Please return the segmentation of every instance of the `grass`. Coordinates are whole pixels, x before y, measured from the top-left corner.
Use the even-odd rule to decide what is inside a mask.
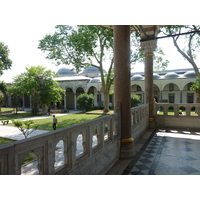
[[[16,141],[17,140],[6,138],[0,137],[0,145],[1,145],[9,143]]]
[[[23,112],[25,113],[12,114],[0,115],[0,121],[3,120],[8,120],[17,119],[30,117],[34,117],[31,112]],[[40,116],[41,116],[41,114],[37,115]]]
[[[103,115],[103,110],[95,110],[87,112],[87,114],[94,114]],[[114,114],[114,111],[110,110],[107,114]]]
[[[9,108],[1,107],[1,112],[8,111],[14,110],[12,109],[14,108]]]
[[[75,113],[77,114],[72,114],[61,116],[56,117],[58,121],[57,125],[57,129],[63,128],[66,127],[80,123],[91,120],[97,118],[101,117],[101,115],[93,115],[95,114],[88,115],[84,113]],[[44,130],[52,130],[52,125],[53,117],[49,118],[34,120],[34,124],[38,124],[39,125],[39,129]]]
[[[57,129],[63,128],[66,127],[80,123],[94,119],[102,116],[101,114],[97,115],[95,114],[88,114],[90,115],[83,113],[75,113],[77,114],[72,114],[61,116],[56,116],[56,113],[55,115],[58,120]],[[49,117],[51,118],[38,119],[34,120],[34,124],[38,124],[40,130],[52,130],[52,127],[53,117]],[[32,117],[34,116],[30,114],[32,113],[20,113],[16,115],[8,115],[0,116],[0,120],[11,119],[18,119],[26,117]],[[14,124],[12,122],[11,124],[7,124],[10,126],[14,126]]]

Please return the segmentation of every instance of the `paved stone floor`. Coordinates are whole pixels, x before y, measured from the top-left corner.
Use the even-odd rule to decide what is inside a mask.
[[[137,149],[137,153],[129,163],[128,165],[121,174],[124,175],[200,175],[200,132],[193,131],[167,130],[159,130],[151,133],[150,137],[146,140],[144,144]]]

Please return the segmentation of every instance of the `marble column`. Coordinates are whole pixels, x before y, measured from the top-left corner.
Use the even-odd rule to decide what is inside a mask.
[[[76,97],[76,93],[74,93],[74,109],[76,112],[77,108],[76,101],[77,101]]]
[[[66,111],[67,107],[66,96],[64,95],[63,99],[64,97],[64,108]]]
[[[130,102],[131,95],[130,90],[131,92],[130,83],[130,26],[128,25],[115,25],[114,28],[114,102],[115,108],[118,103],[122,104],[121,105],[121,158],[128,158],[134,155],[133,143],[133,139],[131,131],[131,100]]]
[[[144,51],[145,55],[145,103],[148,104],[149,104],[149,115],[150,127],[155,123],[151,123],[155,120],[154,115],[154,103],[153,86],[153,53],[156,47],[156,40],[151,40],[149,41],[145,41],[141,42],[141,46]]]

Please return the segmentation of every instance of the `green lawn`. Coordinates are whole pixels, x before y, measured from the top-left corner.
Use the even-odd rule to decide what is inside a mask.
[[[91,120],[97,118],[101,117],[101,115],[88,114],[82,113],[78,113],[74,114],[71,114],[63,116],[60,116],[56,117],[58,121],[57,128],[58,129],[66,127],[80,123]],[[53,117],[50,118],[34,120],[34,124],[39,124],[39,129],[44,130],[52,130],[52,125]]]
[[[58,120],[57,129],[58,129],[73,125],[87,121],[97,118],[101,117],[103,115],[89,114],[81,113],[77,113],[75,114],[71,114],[62,116],[58,116],[58,117],[55,115]],[[44,130],[52,130],[52,127],[53,117],[49,117],[51,118],[47,118],[34,120],[34,124],[39,124],[39,129]],[[31,113],[20,113],[16,115],[8,115],[0,116],[0,120],[11,119],[18,119],[26,117],[32,117]],[[9,126],[13,126],[13,123],[9,124],[7,125]]]
[[[3,112],[4,111],[8,111],[13,110],[13,108],[9,108],[1,107],[1,111]]]
[[[12,139],[0,137],[0,145],[6,144],[12,142],[17,141]]]
[[[30,112],[23,112],[25,113],[12,114],[0,115],[0,121],[3,120],[7,120],[18,119],[22,118],[33,117],[32,113]],[[40,116],[41,116],[41,114],[37,115]]]

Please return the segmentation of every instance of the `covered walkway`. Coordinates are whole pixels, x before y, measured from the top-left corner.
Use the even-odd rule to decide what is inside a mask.
[[[195,131],[183,130],[160,130],[154,131],[149,129],[138,141],[135,146],[136,155],[129,159],[120,159],[118,163],[111,169],[107,173],[107,175],[170,175],[200,175],[200,132]]]

